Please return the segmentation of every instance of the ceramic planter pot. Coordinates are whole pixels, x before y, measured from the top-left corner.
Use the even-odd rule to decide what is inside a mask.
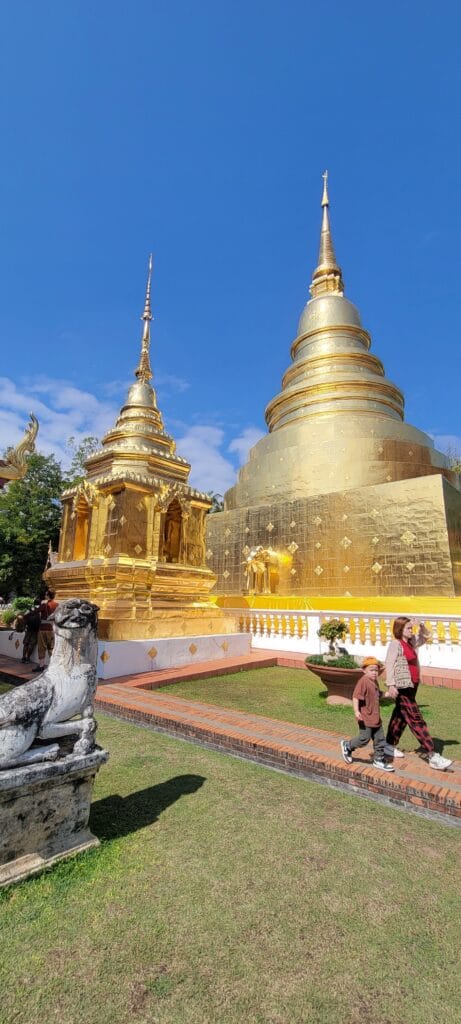
[[[350,668],[333,667],[326,664],[320,665],[311,663],[306,660],[306,668],[319,677],[326,687],[328,692],[327,703],[332,704],[337,704],[352,705],[352,697],[353,691],[357,682],[363,675],[363,671],[358,665],[356,669]]]

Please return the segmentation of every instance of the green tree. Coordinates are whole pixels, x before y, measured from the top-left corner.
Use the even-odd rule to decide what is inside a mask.
[[[87,435],[78,445],[74,436],[69,437],[65,447],[71,457],[71,463],[69,468],[65,474],[65,487],[71,487],[75,486],[83,480],[86,474],[84,465],[87,458],[92,454],[100,447],[100,443],[97,437],[93,435]]]
[[[209,511],[210,514],[223,511],[224,509],[224,502],[223,498],[221,494],[217,492],[208,492],[208,498],[212,501],[212,505]]]
[[[60,466],[53,455],[47,456],[38,453],[30,456],[26,476],[21,480],[12,482],[0,495],[0,591],[6,598],[13,592],[20,594],[37,594],[42,584],[42,574],[45,566],[49,540],[56,549],[58,541],[61,517],[60,496],[66,484]]]

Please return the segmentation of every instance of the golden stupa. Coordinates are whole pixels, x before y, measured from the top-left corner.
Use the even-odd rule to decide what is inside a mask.
[[[85,461],[86,476],[82,483],[62,494],[63,516],[57,561],[44,573],[48,584],[53,587],[59,600],[74,596],[86,597],[100,606],[100,637],[109,640],[230,632],[233,624],[211,602],[208,595],[217,578],[205,562],[205,517],[211,505],[208,496],[188,486],[190,464],[176,453],[174,440],[165,432],[154,389],[150,382],[153,376],[150,363],[151,282],[152,262],[150,257],[144,312],[140,361],[135,372],[136,381],[131,387],[115,425],[104,437],[100,449]]]
[[[207,561],[218,577],[217,590],[220,595],[250,594],[364,596],[423,595],[453,596],[461,592],[461,508],[460,479],[426,434],[404,422],[404,398],[398,387],[385,377],[383,363],[370,351],[371,337],[362,325],[358,309],[345,297],[342,273],[336,259],[330,227],[327,173],[324,177],[319,260],[291,350],[292,361],[283,378],[281,392],[267,405],[266,418],[269,431],[253,448],[236,484],[225,494],[224,511],[209,517],[207,525]]]

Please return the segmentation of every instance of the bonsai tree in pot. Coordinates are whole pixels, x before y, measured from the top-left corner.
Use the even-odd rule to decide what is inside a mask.
[[[321,679],[328,691],[327,703],[336,703],[351,704],[352,694],[356,683],[363,673],[355,658],[347,654],[336,653],[335,641],[343,640],[348,631],[345,621],[337,619],[330,619],[322,624],[318,632],[318,636],[328,641],[329,648],[327,655],[308,655],[305,662],[307,668]]]
[[[343,620],[337,619],[330,619],[323,623],[317,632],[317,635],[321,638],[328,640],[329,646],[329,653],[333,658],[337,654],[335,646],[335,641],[344,639],[348,630],[346,624]]]

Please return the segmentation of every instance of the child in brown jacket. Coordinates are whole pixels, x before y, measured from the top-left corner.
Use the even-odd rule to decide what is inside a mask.
[[[359,735],[349,740],[341,740],[341,750],[344,761],[349,764],[353,762],[352,751],[365,746],[372,740],[374,749],[373,767],[388,772],[393,772],[394,768],[385,758],[385,738],[381,720],[379,704],[381,693],[378,683],[380,664],[375,657],[367,657],[362,664],[363,674],[356,684],[353,694],[353,704],[354,712],[359,728]]]

